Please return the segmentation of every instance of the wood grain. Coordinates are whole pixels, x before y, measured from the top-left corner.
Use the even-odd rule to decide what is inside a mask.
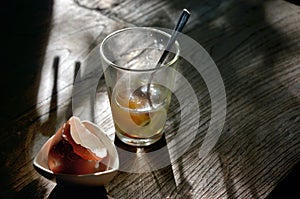
[[[88,79],[91,66],[100,68],[99,51],[98,46],[105,36],[115,30],[130,26],[157,26],[172,29],[181,10],[185,6],[192,13],[191,18],[185,29],[185,33],[203,46],[216,63],[225,85],[227,104],[226,122],[221,137],[211,153],[205,157],[199,157],[199,151],[211,120],[211,102],[207,87],[204,81],[191,66],[183,60],[181,71],[189,81],[198,98],[201,117],[196,136],[188,150],[178,159],[172,159],[172,154],[177,153],[183,145],[175,147],[168,144],[175,137],[180,121],[179,101],[173,100],[166,129],[167,151],[172,164],[158,170],[146,173],[132,173],[120,171],[114,180],[104,187],[88,188],[80,188],[80,192],[110,198],[243,198],[266,198],[284,177],[289,174],[300,159],[299,115],[300,109],[300,55],[300,10],[298,6],[285,1],[201,1],[187,0],[164,1],[92,0],[43,1],[35,7],[36,1],[32,0],[26,5],[5,3],[1,9],[1,13],[10,22],[15,22],[16,26],[1,24],[7,31],[6,35],[7,56],[2,63],[8,68],[3,74],[6,87],[1,110],[1,164],[0,197],[13,198],[60,198],[64,192],[73,192],[77,188],[55,184],[36,174],[32,166],[32,159],[45,141],[73,114],[72,99],[74,92],[74,82],[77,78]],[[98,86],[91,117],[100,126],[113,134],[114,131],[104,79],[101,78]],[[18,45],[30,46],[21,48],[24,54],[17,59],[13,46]],[[25,13],[26,8],[30,11],[27,17],[18,21],[17,13]],[[186,122],[183,129],[187,131],[193,128]],[[2,8],[15,9],[12,15]]]

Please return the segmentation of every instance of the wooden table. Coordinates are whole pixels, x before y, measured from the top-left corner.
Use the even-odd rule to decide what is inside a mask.
[[[300,105],[300,8],[296,5],[283,0],[265,1],[238,1],[226,0],[222,1],[170,0],[135,1],[125,0],[58,0],[18,1],[1,2],[1,46],[4,50],[1,54],[1,62],[4,72],[1,72],[1,84],[3,89],[1,113],[0,182],[1,198],[60,198],[66,194],[77,196],[94,195],[100,198],[201,198],[209,199],[224,198],[260,198],[273,197],[280,193],[288,194],[285,189],[280,189],[282,180],[293,171],[300,159],[300,125],[299,121]],[[106,35],[117,29],[133,26],[152,26],[173,29],[182,8],[188,8],[192,14],[190,20],[183,32],[201,44],[215,61],[225,86],[227,105],[226,121],[221,136],[211,152],[205,157],[199,157],[199,150],[211,120],[211,104],[209,94],[202,79],[193,77],[188,69],[185,74],[190,81],[198,96],[201,115],[200,124],[194,141],[185,153],[169,165],[153,172],[141,173],[119,172],[112,182],[104,187],[77,187],[58,185],[40,176],[32,167],[32,160],[42,145],[72,114],[72,94],[74,77],[92,64],[99,64],[98,46]],[[93,119],[95,123],[110,132],[114,132],[110,109],[103,77],[97,91]],[[166,131],[172,134],[177,129],[172,116]],[[275,188],[280,190],[272,192]]]

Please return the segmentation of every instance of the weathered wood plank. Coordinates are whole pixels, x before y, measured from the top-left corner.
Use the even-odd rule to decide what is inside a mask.
[[[226,122],[222,136],[211,154],[206,157],[199,158],[199,150],[210,122],[211,106],[210,98],[204,81],[200,78],[192,67],[185,67],[182,71],[187,77],[200,99],[199,106],[201,113],[201,120],[197,135],[188,151],[179,160],[173,160],[171,165],[154,172],[139,174],[120,172],[112,182],[105,187],[106,193],[101,190],[102,194],[117,198],[265,198],[300,159],[299,117],[300,105],[299,97],[300,29],[299,7],[284,1],[257,2],[253,1],[157,1],[135,1],[121,0],[105,1],[83,0],[54,1],[50,35],[44,58],[40,65],[40,77],[35,79],[27,92],[31,99],[22,107],[22,111],[10,118],[2,129],[1,140],[1,164],[1,176],[5,181],[4,190],[5,196],[51,197],[58,196],[61,191],[70,189],[58,186],[38,176],[32,166],[32,159],[41,146],[72,113],[72,96],[74,76],[79,65],[79,74],[83,75],[90,65],[100,66],[97,46],[105,36],[114,30],[129,26],[157,26],[173,28],[181,9],[186,6],[192,13],[191,19],[184,31],[206,48],[217,64],[225,84],[228,104]],[[103,128],[113,133],[113,125],[103,78],[101,79],[96,96],[94,121]],[[179,103],[175,101],[171,106],[174,110],[170,115],[170,121],[166,127],[167,139],[171,140],[177,127],[172,124],[176,122],[180,111],[175,108]],[[169,146],[168,151],[171,155],[176,149]],[[189,126],[185,123],[187,131]]]

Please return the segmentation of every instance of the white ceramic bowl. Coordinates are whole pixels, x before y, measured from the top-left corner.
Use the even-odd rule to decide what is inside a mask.
[[[33,162],[34,167],[39,174],[50,180],[54,181],[58,183],[64,183],[81,185],[92,186],[101,186],[106,184],[112,180],[117,173],[119,168],[119,160],[117,151],[115,146],[112,140],[95,124],[88,121],[81,122],[85,125],[88,130],[89,130],[102,140],[105,144],[109,154],[109,159],[107,163],[108,170],[102,172],[98,172],[90,174],[79,175],[65,174],[56,174],[51,171],[48,166],[48,153],[50,149],[51,139],[53,139],[53,136],[45,143],[34,159]]]

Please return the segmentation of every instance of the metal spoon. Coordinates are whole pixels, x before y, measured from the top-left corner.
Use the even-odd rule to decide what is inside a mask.
[[[162,55],[157,63],[155,68],[158,68],[162,66],[164,62],[176,40],[178,36],[178,33],[182,31],[189,18],[190,14],[188,10],[184,8],[179,19],[174,29],[173,30],[170,38]],[[134,91],[129,101],[131,104],[134,100],[139,99],[139,101],[148,102],[151,108],[152,106],[153,108],[152,103],[150,96],[151,92],[150,93],[151,87],[151,83],[155,74],[155,72],[153,72],[148,80],[147,89],[142,89],[143,86]],[[133,121],[138,125],[143,126],[145,126],[149,124],[151,119],[150,120],[149,114],[143,113],[143,120],[146,120],[141,123],[135,121],[137,121],[135,117],[132,117]]]
[[[171,37],[168,42],[166,48],[163,53],[158,62],[156,66],[156,68],[160,67],[162,65],[175,42],[178,36],[178,33],[182,31],[183,28],[187,22],[189,18],[190,14],[188,10],[187,9],[183,9],[182,13],[172,33]]]

